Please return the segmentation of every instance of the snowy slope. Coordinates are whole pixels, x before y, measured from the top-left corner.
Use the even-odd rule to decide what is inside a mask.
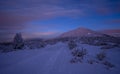
[[[120,56],[120,52],[119,48],[116,48],[108,50],[107,51],[108,56],[107,59],[108,60],[112,63],[115,64],[115,68],[108,70],[101,64],[96,64],[98,63],[92,64],[88,64],[86,61],[82,63],[70,63],[70,61],[72,58],[71,52],[68,48],[67,44],[59,42],[60,43],[58,43],[54,45],[47,45],[47,47],[41,49],[27,50],[22,50],[16,51],[5,53],[0,53],[0,74],[120,74],[120,59],[117,57]],[[96,59],[95,58],[95,55],[102,50],[100,50],[100,47],[96,46],[92,46],[85,44],[78,44],[79,47],[83,47],[87,49],[88,53],[85,59],[86,60],[92,58]]]

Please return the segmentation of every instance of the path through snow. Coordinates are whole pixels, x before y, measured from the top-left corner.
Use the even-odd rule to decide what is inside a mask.
[[[120,74],[119,67],[120,69],[119,59],[113,57],[116,57],[120,55],[119,52],[115,55],[117,56],[110,56],[117,60],[118,64],[115,69],[111,70],[106,70],[103,65],[99,64],[94,64],[92,65],[85,62],[86,63],[81,63],[71,64],[70,61],[72,58],[72,56],[70,50],[68,48],[67,44],[63,43],[58,43],[54,45],[49,45],[46,47],[42,49],[29,50],[25,50],[15,51],[7,53],[0,53],[0,74]],[[99,47],[92,46],[86,45],[81,45],[86,48],[89,52],[91,54],[95,53],[99,51]]]

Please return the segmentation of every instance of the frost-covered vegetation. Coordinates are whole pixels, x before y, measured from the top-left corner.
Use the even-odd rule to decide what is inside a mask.
[[[68,46],[70,50],[71,48],[71,50],[77,47],[77,43],[76,45],[75,41],[72,41],[72,40],[68,42]]]
[[[22,37],[21,33],[17,33],[14,38],[13,43],[13,48],[16,49],[22,49],[24,46],[24,41]]]
[[[101,52],[97,54],[96,58],[101,61],[105,59],[106,57],[106,56],[105,52]]]
[[[47,46],[48,45],[53,45],[59,42],[69,43],[68,44],[69,48],[72,49],[76,47],[77,46],[76,42],[79,43],[83,44],[87,44],[95,46],[101,46],[101,49],[109,49],[117,47],[120,47],[120,38],[118,37],[108,37],[110,36],[106,37],[108,36],[104,37],[71,37],[59,38],[47,39],[49,40],[41,39],[33,39],[25,40],[23,39],[21,34],[19,33],[17,34],[16,34],[13,40],[13,42],[8,42],[0,43],[0,49],[1,47],[0,51],[2,52],[6,52],[22,49],[30,49],[43,48]]]
[[[3,59],[0,62],[0,74],[24,74],[34,74],[32,73],[39,74],[78,74],[82,73],[83,74],[107,74],[111,74],[120,73],[119,68],[120,70],[120,59],[118,59],[118,56],[120,56],[120,49],[119,51],[120,46],[119,41],[120,43],[119,38],[111,37],[77,37],[67,38],[69,37],[63,38],[57,38],[45,40],[46,39],[34,39],[24,40],[21,35],[17,34],[16,34],[15,38],[14,36],[13,42],[10,42],[0,43],[0,52],[1,52],[0,56],[0,60]]]
[[[87,50],[83,48],[74,48],[71,52],[71,53],[73,57],[71,61],[70,60],[71,63],[82,62],[82,60],[83,60],[85,55],[87,54]]]

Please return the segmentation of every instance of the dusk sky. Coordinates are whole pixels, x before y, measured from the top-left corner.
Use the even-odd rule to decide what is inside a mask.
[[[95,30],[114,29],[120,29],[120,0],[0,0],[0,40],[7,40],[11,39],[14,35],[15,33],[20,32],[22,33],[24,38],[32,38],[36,37],[37,38],[43,37],[45,38],[49,38],[57,36],[64,32],[80,27],[84,27]]]

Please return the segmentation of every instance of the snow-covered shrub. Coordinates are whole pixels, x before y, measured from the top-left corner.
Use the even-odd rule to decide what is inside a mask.
[[[71,63],[77,63],[78,61],[79,60],[75,57],[71,59],[70,62]]]
[[[47,44],[53,45],[57,43],[59,41],[56,39],[49,39],[44,41],[46,45]]]
[[[39,46],[41,47],[39,48],[44,48],[47,44],[43,41],[41,41]]]
[[[99,61],[98,61],[94,59],[89,59],[87,60],[88,64],[95,64],[93,63],[99,64]]]
[[[120,44],[120,38],[113,37],[107,36],[103,36],[101,37],[80,37],[80,42],[81,40],[82,44],[87,44],[91,45],[100,46],[108,45],[108,43],[113,43]]]
[[[82,60],[84,60],[78,57],[73,57],[70,61],[70,63],[80,63],[78,62],[82,63]]]
[[[115,47],[111,45],[107,45],[100,48],[103,49],[110,49]]]
[[[89,65],[90,64],[93,64],[94,61],[92,60],[88,60]]]
[[[96,61],[91,59],[89,60],[88,61],[89,64],[92,64]]]
[[[72,41],[69,41],[68,45],[70,50],[71,49],[72,49],[78,46],[77,45],[74,41],[70,40]]]
[[[83,48],[79,49],[80,48],[74,48],[71,53],[72,53],[73,57],[70,61],[72,63],[74,63],[81,62],[81,64],[84,57],[87,53],[87,50]]]
[[[120,44],[117,44],[117,43],[112,46],[116,47],[120,47]]]
[[[98,46],[103,46],[108,44],[106,42],[98,41],[96,42],[95,40],[93,45]]]
[[[100,48],[103,49],[110,49],[115,47],[119,47],[119,44],[115,43],[109,43],[109,44],[102,47]]]
[[[106,58],[106,54],[103,52],[101,52],[97,54],[96,58],[101,61],[105,59]]]
[[[79,57],[83,59],[83,57],[87,54],[87,50],[83,48],[79,49],[80,48],[76,48],[72,51],[72,55],[76,57]]]
[[[108,69],[111,68],[115,67],[116,66],[107,61],[104,61],[102,64],[106,66]]]
[[[21,33],[17,33],[14,38],[13,45],[14,49],[22,49],[24,47],[24,43]]]
[[[27,42],[26,40],[25,45],[30,49],[42,48],[46,46],[45,42],[41,40],[35,41],[37,40],[31,40],[33,41],[30,40],[28,41]]]
[[[0,43],[0,51],[3,52],[8,52],[13,51],[13,47],[11,42],[7,42],[3,43]]]

